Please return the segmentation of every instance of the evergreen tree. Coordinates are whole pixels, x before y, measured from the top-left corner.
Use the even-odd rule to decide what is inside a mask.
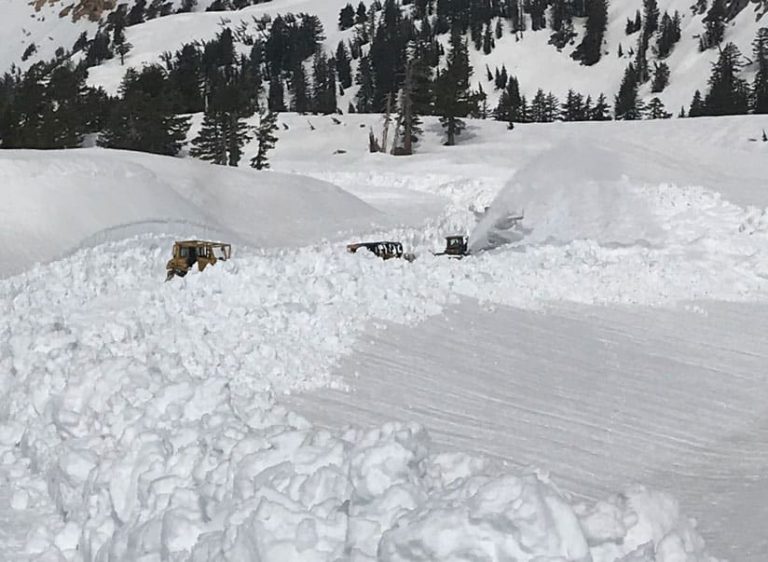
[[[542,88],[539,88],[531,101],[530,112],[530,118],[532,122],[541,123],[546,122],[547,108],[547,97]]]
[[[688,115],[690,117],[697,117],[705,115],[705,110],[704,103],[702,97],[701,92],[697,89],[694,94],[689,110]]]
[[[652,93],[658,93],[663,91],[669,83],[670,70],[667,64],[663,62],[659,63],[655,63],[654,76],[651,88]]]
[[[398,98],[397,130],[398,134],[393,147],[393,154],[404,155],[409,155],[413,154],[413,146],[419,139],[422,133],[421,126],[421,119],[415,110],[414,97],[416,86],[415,73],[416,75],[415,60],[410,60],[406,67],[406,76]]]
[[[717,61],[713,65],[712,73],[709,80],[710,89],[705,99],[704,106],[707,115],[734,115],[747,113],[748,107],[749,91],[747,83],[738,76],[742,67],[741,54],[735,44],[729,42],[721,52]]]
[[[336,58],[335,56],[337,74],[338,74],[339,83],[343,89],[349,89],[352,85],[352,79],[350,57],[345,45],[343,42],[339,42],[336,52]]]
[[[121,85],[122,101],[116,105],[109,118],[99,142],[103,147],[140,151],[166,155],[176,155],[185,141],[190,119],[178,117],[173,111],[173,101],[168,94],[168,84],[164,70],[156,65],[144,67],[140,72],[130,69],[126,73]]]
[[[450,50],[447,57],[447,65],[444,71],[438,75],[436,86],[435,110],[441,116],[440,121],[446,132],[446,145],[450,146],[455,145],[456,137],[465,129],[465,123],[460,119],[469,115],[476,103],[469,90],[469,82],[472,71],[469,61],[469,55],[467,45],[463,40],[459,29],[455,28],[451,35],[450,42]]]
[[[434,114],[434,109],[435,91],[433,79],[433,72],[428,59],[430,55],[425,45],[417,43],[416,48],[412,56],[410,67],[413,82],[411,96],[413,113],[417,116]]]
[[[659,12],[658,5],[656,0],[643,0],[644,11],[643,24],[643,33],[646,43],[647,44],[652,36],[658,29],[659,17]]]
[[[374,85],[369,56],[365,55],[360,58],[356,79],[356,83],[360,86],[356,95],[356,105],[358,113],[370,113],[374,111]]]
[[[278,139],[275,134],[278,129],[277,124],[277,114],[269,111],[260,113],[259,124],[256,130],[255,138],[258,144],[257,154],[251,159],[250,163],[251,167],[260,170],[270,168],[267,157],[267,153],[274,148]]]
[[[768,113],[768,28],[763,27],[758,30],[755,40],[753,42],[753,56],[757,69],[753,83],[752,94],[752,111],[757,114],[763,114]]]
[[[85,58],[85,62],[88,67],[99,65],[104,61],[112,58],[112,54],[109,35],[103,31],[98,31],[91,41]]]
[[[226,165],[228,161],[227,148],[227,143],[223,125],[219,115],[212,112],[205,112],[201,128],[198,134],[192,141],[192,146],[189,154],[193,157],[219,165]]]
[[[270,82],[268,97],[268,107],[270,111],[277,112],[281,112],[285,111],[284,91],[282,79],[278,77],[273,77]]]
[[[596,102],[590,113],[590,119],[594,121],[604,121],[611,120],[610,111],[607,100],[604,94],[601,93]]]
[[[582,121],[587,119],[588,114],[586,110],[583,96],[569,88],[566,99],[562,106],[561,116],[563,120],[568,122],[573,121]]]
[[[586,66],[591,66],[598,62],[601,57],[604,34],[607,26],[607,0],[587,0],[587,18],[585,34],[582,41],[575,50],[572,57]]]
[[[347,4],[346,6],[341,9],[339,17],[339,29],[343,31],[350,28],[354,25],[355,21],[355,10],[351,4]]]
[[[121,65],[124,65],[125,61],[125,57],[133,47],[126,39],[122,22],[115,25],[113,29],[113,37],[112,42],[115,52],[120,58]]]
[[[667,119],[671,117],[671,113],[667,112],[663,103],[658,97],[654,97],[649,103],[646,109],[646,117],[649,119]]]
[[[128,14],[127,21],[128,26],[136,25],[145,22],[146,0],[136,0],[133,6]]]
[[[637,74],[634,66],[631,62],[627,67],[617,95],[615,99],[614,109],[614,113],[617,120],[635,120],[640,119],[640,104],[638,98],[638,89]]]
[[[681,39],[681,22],[679,13],[676,11],[674,17],[670,17],[666,11],[661,20],[659,36],[657,43],[656,52],[657,56],[662,59],[668,57],[675,44]]]
[[[726,5],[726,0],[713,0],[713,2],[703,21],[704,21],[706,29],[701,41],[702,50],[707,49],[720,44],[724,40],[725,24],[727,18]]]
[[[177,113],[195,113],[204,111],[202,64],[202,55],[199,49],[194,45],[186,44],[177,52],[173,61],[168,70],[169,87],[173,93],[174,108]]]
[[[355,23],[359,25],[366,24],[368,17],[367,13],[367,9],[364,2],[361,1],[358,5],[356,12],[355,19]]]
[[[291,88],[292,98],[291,111],[302,114],[306,113],[310,111],[311,105],[309,94],[309,89],[306,74],[303,63],[299,62],[293,72],[291,80]]]
[[[485,32],[483,36],[482,48],[484,55],[489,55],[492,51],[495,46],[495,42],[491,30],[490,25],[485,27]]]
[[[504,121],[510,123],[516,121],[520,122],[524,121],[523,99],[520,94],[518,79],[514,76],[509,79],[506,87],[501,95],[496,109],[494,113],[495,120]]]
[[[313,65],[313,85],[312,108],[313,112],[327,114],[335,113],[337,109],[336,84],[332,58],[328,59],[326,55],[322,51],[315,54]]]

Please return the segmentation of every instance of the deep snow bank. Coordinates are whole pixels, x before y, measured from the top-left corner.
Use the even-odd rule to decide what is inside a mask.
[[[3,151],[0,155],[0,188],[4,204],[0,209],[0,277],[23,271],[35,262],[46,262],[81,246],[151,232],[206,237],[225,237],[232,242],[266,246],[304,244],[353,228],[368,228],[380,218],[378,212],[355,197],[328,183],[294,175],[212,166],[202,162],[127,152],[93,149],[73,151]]]

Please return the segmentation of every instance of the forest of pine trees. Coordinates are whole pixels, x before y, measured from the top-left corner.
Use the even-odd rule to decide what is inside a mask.
[[[111,58],[123,63],[133,49],[126,37],[127,27],[171,12],[171,2],[138,0],[130,10],[120,3],[93,36],[81,35],[68,53],[61,49],[54,61],[35,64],[23,73],[15,69],[0,78],[0,146],[46,148],[79,146],[87,134],[96,134],[99,145],[175,155],[186,145],[190,114],[202,113],[202,126],[191,141],[188,151],[194,156],[220,165],[239,165],[245,143],[256,138],[245,122],[259,114],[266,123],[278,112],[329,114],[340,112],[383,113],[388,105],[395,115],[392,152],[411,154],[421,135],[421,118],[437,115],[444,128],[446,144],[459,143],[466,117],[491,118],[509,123],[593,120],[663,118],[670,116],[657,96],[644,105],[637,94],[646,83],[653,95],[665,91],[671,78],[666,60],[681,37],[681,14],[660,12],[657,0],[643,0],[634,17],[626,20],[626,36],[634,43],[618,94],[610,103],[603,94],[594,99],[570,89],[563,100],[533,84],[523,84],[504,67],[473,69],[469,63],[471,50],[489,54],[506,34],[519,38],[529,29],[548,32],[553,49],[571,48],[574,60],[593,66],[604,54],[604,34],[607,22],[607,0],[412,0],[407,3],[396,0],[350,3],[340,10],[337,25],[351,35],[327,52],[321,47],[326,35],[316,15],[287,13],[254,21],[255,27],[224,28],[214,40],[183,45],[176,53],[164,53],[160,63],[127,72],[116,97],[85,85],[88,68]],[[733,44],[722,45],[722,24],[727,20],[729,4],[714,0],[701,9],[707,29],[701,48],[720,48],[706,91],[695,92],[688,116],[768,113],[768,29],[760,29],[749,57],[756,76],[749,83],[741,77],[744,57]],[[208,9],[231,10],[254,4],[258,0],[217,0]],[[585,31],[577,45],[573,19],[585,21]],[[339,108],[339,97],[356,88],[348,107]],[[188,11],[196,7],[196,0],[185,0],[179,10]],[[266,148],[273,133],[262,133]],[[499,101],[489,108],[489,94]],[[522,90],[536,93],[527,100]],[[80,63],[68,62],[73,54]],[[649,65],[650,54],[658,59]]]

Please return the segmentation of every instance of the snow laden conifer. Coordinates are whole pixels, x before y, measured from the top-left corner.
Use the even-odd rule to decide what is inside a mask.
[[[277,124],[277,114],[270,111],[262,111],[259,115],[259,122],[255,132],[255,139],[258,144],[257,154],[250,160],[250,166],[259,170],[265,169],[270,167],[267,157],[267,153],[274,148],[278,139],[275,133],[278,129]]]

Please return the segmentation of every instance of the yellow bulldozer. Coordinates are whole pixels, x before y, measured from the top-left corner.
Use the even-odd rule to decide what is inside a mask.
[[[215,265],[217,261],[225,261],[231,258],[231,245],[218,242],[194,240],[174,242],[172,258],[167,263],[167,282],[175,276],[184,277],[196,263],[201,273],[209,265]]]

